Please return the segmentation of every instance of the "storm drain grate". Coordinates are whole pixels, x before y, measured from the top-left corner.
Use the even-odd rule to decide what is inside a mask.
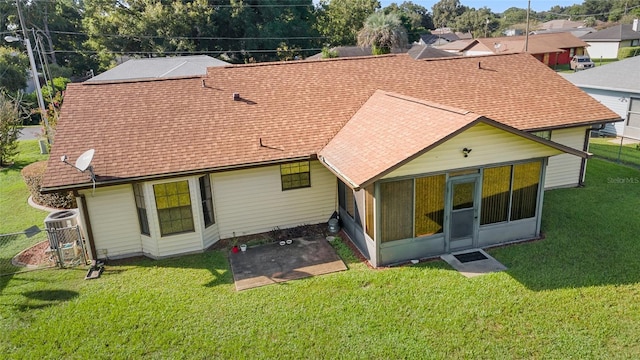
[[[471,262],[475,261],[484,260],[488,258],[483,254],[480,252],[476,251],[474,252],[465,253],[461,254],[453,255],[456,259],[463,263]]]

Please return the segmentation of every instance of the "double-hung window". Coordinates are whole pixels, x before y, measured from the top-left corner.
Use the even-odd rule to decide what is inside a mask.
[[[288,190],[300,188],[310,187],[310,161],[302,161],[293,163],[283,164],[280,166],[282,190]]]
[[[159,184],[153,186],[161,234],[163,236],[179,233],[194,231],[194,225],[189,187],[188,180]]]
[[[201,198],[203,215],[205,227],[215,224],[215,219],[214,215],[212,193],[211,189],[210,176],[206,175],[199,178],[199,182]]]

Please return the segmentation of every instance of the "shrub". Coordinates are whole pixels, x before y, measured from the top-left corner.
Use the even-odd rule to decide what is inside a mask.
[[[40,191],[42,180],[46,169],[47,163],[46,161],[40,161],[31,164],[23,168],[21,172],[23,178],[31,194],[33,201],[38,204],[54,208],[60,208],[69,209],[77,207],[75,199],[71,192],[63,192],[47,194],[42,194]]]
[[[640,46],[635,46],[633,47],[623,47],[618,50],[618,59],[623,59],[640,55]]]

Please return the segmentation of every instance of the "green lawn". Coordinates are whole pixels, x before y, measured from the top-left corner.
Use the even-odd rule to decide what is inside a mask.
[[[545,193],[544,240],[493,249],[488,251],[510,269],[504,272],[466,279],[440,260],[412,266],[373,270],[358,262],[343,244],[336,245],[349,267],[347,271],[239,292],[234,291],[229,265],[223,253],[217,251],[161,261],[139,260],[109,266],[99,280],[83,281],[85,270],[45,270],[0,277],[0,353],[6,358],[98,358],[102,359],[157,358],[167,359],[260,358],[438,358],[554,358],[640,358],[640,306],[640,222],[637,217],[640,201],[639,171],[596,159],[589,161],[586,188],[554,190]],[[611,178],[630,180],[612,183]]]
[[[597,157],[613,160],[631,165],[640,166],[640,144],[626,144],[621,147],[620,144],[620,139],[617,140],[612,138],[591,138],[589,150],[591,152]]]
[[[38,140],[18,141],[19,153],[15,158],[12,166],[0,170],[0,234],[17,233],[35,225],[42,229],[44,226],[43,222],[48,213],[28,206],[27,200],[30,195],[20,173],[21,169],[32,162],[46,159],[48,155],[40,155],[39,150]],[[23,269],[14,267],[11,263],[11,259],[22,250],[34,244],[46,239],[46,233],[42,232],[30,238],[24,235],[6,236],[0,237],[0,275]]]
[[[49,155],[41,155],[39,151],[38,140],[27,140],[18,142],[18,147],[19,155],[15,157],[13,165],[7,168],[0,169],[0,219],[0,234],[19,232],[34,225],[43,228],[43,221],[47,214],[46,212],[32,208],[27,204],[27,200],[30,195],[28,190],[22,178],[20,171],[27,165],[33,162],[47,159]]]

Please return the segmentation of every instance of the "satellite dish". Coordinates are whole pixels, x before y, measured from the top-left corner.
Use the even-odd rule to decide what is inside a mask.
[[[79,171],[84,172],[90,165],[94,155],[95,150],[93,149],[89,149],[79,156],[77,160],[76,161],[75,166]]]

